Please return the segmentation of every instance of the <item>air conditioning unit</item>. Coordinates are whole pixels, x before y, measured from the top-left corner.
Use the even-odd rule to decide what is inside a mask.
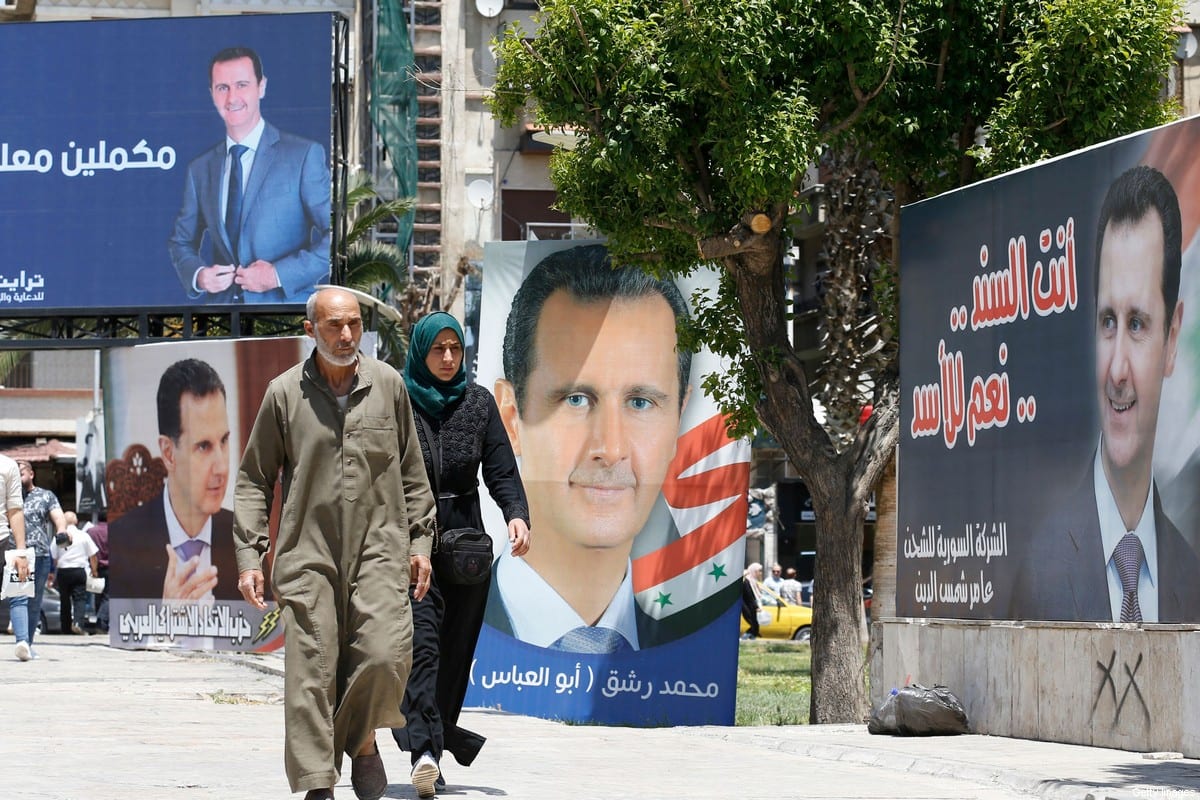
[[[0,21],[18,21],[31,20],[34,15],[36,0],[0,0]]]

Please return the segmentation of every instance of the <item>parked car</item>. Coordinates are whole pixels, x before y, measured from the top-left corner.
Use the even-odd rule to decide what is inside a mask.
[[[777,639],[790,639],[802,642],[809,642],[811,637],[812,611],[810,607],[790,602],[775,592],[759,583],[759,589],[763,602],[763,618],[769,618],[765,623],[760,620],[759,631],[761,637]],[[745,633],[749,626],[743,617],[741,621],[741,632]]]
[[[47,587],[44,592],[41,614],[37,630],[41,633],[59,633],[61,628],[60,613],[60,595],[54,587]],[[11,623],[8,600],[0,600],[0,630],[11,634]]]

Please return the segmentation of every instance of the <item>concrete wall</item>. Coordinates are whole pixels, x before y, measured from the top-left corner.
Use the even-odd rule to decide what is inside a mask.
[[[1200,672],[1200,628],[1178,625],[1127,625],[1112,623],[1021,623],[894,619],[873,623],[871,656],[871,705],[877,706],[891,689],[910,683],[947,685],[963,702],[973,732],[1145,752],[1177,752],[1192,758],[1200,757],[1200,682],[1186,678]]]

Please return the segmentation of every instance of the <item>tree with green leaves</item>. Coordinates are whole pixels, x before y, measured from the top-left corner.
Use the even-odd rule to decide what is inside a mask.
[[[334,256],[343,276],[342,285],[371,296],[389,309],[404,304],[403,300],[411,288],[405,252],[394,244],[374,240],[371,235],[379,225],[402,217],[414,207],[414,201],[408,198],[384,199],[364,173],[355,173],[351,178],[344,202],[344,207],[352,221],[345,235],[338,240]],[[412,324],[399,312],[392,314],[381,314],[375,329],[379,339],[379,357],[398,369],[402,369],[407,349],[407,336]]]
[[[862,530],[867,504],[898,442],[897,273],[898,205],[963,185],[982,175],[1163,122],[1172,110],[1158,92],[1174,48],[1175,3],[1162,0],[743,0],[544,0],[535,37],[514,26],[497,42],[499,69],[491,106],[502,124],[512,125],[529,113],[542,125],[575,129],[575,149],[556,151],[550,165],[560,208],[605,233],[615,257],[663,275],[685,273],[702,261],[720,267],[720,294],[701,303],[683,342],[707,346],[730,362],[729,372],[705,377],[704,388],[719,400],[734,433],[747,434],[761,424],[778,440],[811,493],[817,522],[811,722],[861,721],[867,708],[862,638],[861,574]],[[826,197],[822,318],[823,363],[805,364],[788,337],[785,256],[814,171]]]
[[[461,259],[449,285],[444,285],[441,269],[419,268],[415,277],[410,276],[406,252],[397,245],[371,238],[378,227],[401,218],[415,206],[413,198],[385,199],[365,174],[353,174],[343,205],[352,221],[346,234],[339,239],[334,256],[342,272],[342,286],[371,296],[376,302],[366,304],[381,311],[375,328],[380,340],[379,357],[396,368],[403,369],[408,347],[408,336],[417,321],[432,310],[449,308],[454,302],[471,267],[467,259]]]

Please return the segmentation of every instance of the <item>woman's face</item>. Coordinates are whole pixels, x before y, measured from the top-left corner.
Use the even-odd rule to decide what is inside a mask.
[[[445,328],[438,333],[426,357],[426,366],[435,378],[441,381],[448,381],[453,379],[458,372],[463,360],[463,350],[461,342],[453,329]]]

